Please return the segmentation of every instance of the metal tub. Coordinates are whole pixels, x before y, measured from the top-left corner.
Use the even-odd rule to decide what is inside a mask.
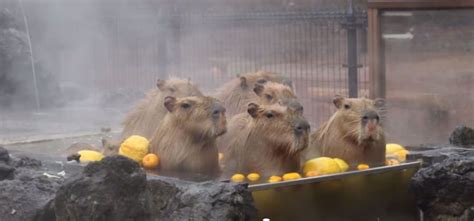
[[[420,166],[420,162],[411,162],[393,166],[387,166],[369,169],[362,171],[354,171],[330,175],[306,178],[290,181],[286,181],[275,183],[266,183],[249,185],[249,189],[253,195],[258,212],[259,220],[266,218],[273,220],[365,220],[401,221],[419,220],[419,213],[415,201],[414,194],[409,190],[410,179]]]

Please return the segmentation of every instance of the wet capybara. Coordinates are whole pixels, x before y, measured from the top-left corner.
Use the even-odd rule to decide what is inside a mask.
[[[70,145],[67,149],[62,152],[61,156],[66,157],[64,156],[69,156],[73,154],[75,154],[79,151],[84,150],[91,150],[99,152],[106,156],[109,156],[118,154],[118,150],[121,142],[114,141],[107,138],[102,138],[102,148],[99,148],[92,144],[87,143],[83,142],[78,142]]]
[[[152,89],[126,116],[123,122],[124,127],[121,138],[125,139],[133,135],[140,135],[150,140],[167,111],[163,105],[164,98],[167,96],[181,97],[192,96],[202,96],[201,92],[190,80],[186,79],[171,78],[168,80],[157,80],[156,89]]]
[[[258,102],[257,96],[254,90],[256,84],[265,84],[269,82],[274,82],[286,85],[292,90],[291,85],[292,85],[291,81],[287,78],[271,72],[260,71],[253,73],[248,73],[240,76],[226,83],[219,88],[214,96],[219,100],[223,102],[223,104],[226,109],[226,113],[227,117],[231,117],[234,115],[245,111],[248,103],[253,102]]]
[[[334,105],[336,106],[337,110],[328,121],[322,124],[310,137],[310,144],[305,154],[305,160],[322,156],[339,158],[344,160],[353,168],[359,164],[363,163],[372,166],[376,166],[383,165],[385,161],[385,138],[383,129],[380,122],[381,118],[380,114],[384,107],[384,100],[380,99],[373,100],[364,98],[344,98],[337,95],[333,100]]]
[[[216,144],[216,138],[224,134],[227,129],[225,113],[225,109],[221,103],[217,99],[205,96],[197,96],[178,98],[168,96],[164,100],[164,105],[168,111],[150,143],[151,147],[151,152],[160,156],[160,171],[166,172],[198,173],[211,178],[215,178],[219,176],[220,172],[218,161],[218,152]]]
[[[229,121],[228,133],[220,138],[218,144],[223,153],[223,166],[224,176],[228,177],[235,173],[240,173],[247,174],[253,172],[258,173],[265,177],[273,175],[282,175],[288,172],[298,172],[300,169],[302,151],[308,146],[310,128],[309,124],[302,115],[285,106],[279,104],[265,105],[260,105],[253,103],[249,103],[247,113],[242,113],[235,116]]]

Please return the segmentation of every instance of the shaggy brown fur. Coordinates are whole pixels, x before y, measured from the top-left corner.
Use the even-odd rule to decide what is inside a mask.
[[[181,97],[190,96],[202,96],[202,94],[198,88],[188,80],[172,78],[166,81],[162,80],[157,80],[157,88],[150,91],[145,98],[138,102],[138,104],[128,113],[123,122],[124,127],[121,138],[125,139],[132,135],[139,135],[144,137],[150,139],[158,127],[160,122],[167,112],[163,104],[164,98],[167,96]]]
[[[168,112],[151,141],[151,152],[160,155],[160,171],[168,172],[200,173],[212,177],[217,177],[220,172],[218,161],[218,153],[216,143],[216,138],[226,132],[226,126],[225,109],[219,101],[210,97],[201,96],[199,97],[187,97],[181,98],[165,97],[164,104]]]
[[[224,169],[224,173],[227,177],[235,173],[246,173],[256,172],[261,174],[262,176],[281,175],[288,172],[298,172],[300,168],[300,164],[301,152],[307,147],[310,128],[308,122],[299,114],[286,107],[279,104],[265,105],[258,105],[251,102],[248,106],[248,113],[242,113],[233,117],[229,123],[229,131],[219,140],[219,144],[224,155],[223,161]]]
[[[334,157],[340,158],[344,160],[353,167],[362,163],[368,164],[372,166],[383,165],[385,160],[385,139],[384,132],[380,123],[380,112],[383,108],[383,100],[373,100],[362,98],[354,98],[348,99],[340,96],[336,96],[333,101],[337,109],[333,116],[311,135],[309,147],[305,156],[305,160],[321,156]]]
[[[232,117],[234,115],[245,111],[248,103],[253,102],[259,102],[258,97],[254,91],[256,84],[266,84],[270,82],[274,82],[282,84],[287,85],[293,96],[294,96],[291,86],[292,83],[286,78],[270,72],[258,71],[260,72],[250,73],[246,74],[232,80],[223,85],[219,88],[214,96],[222,102],[227,111],[226,113],[228,117]]]

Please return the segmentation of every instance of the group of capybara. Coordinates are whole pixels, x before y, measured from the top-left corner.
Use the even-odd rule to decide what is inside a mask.
[[[333,102],[337,110],[330,118],[311,134],[308,122],[303,115],[303,107],[298,100],[289,79],[276,73],[261,71],[238,76],[226,83],[213,94],[208,96],[203,94],[190,80],[178,79],[158,80],[156,89],[151,90],[127,115],[123,123],[124,128],[121,136],[122,140],[132,135],[140,135],[150,140],[150,152],[160,156],[159,171],[164,171],[202,174],[213,178],[229,176],[236,173],[258,173],[264,176],[301,171],[303,161],[322,156],[342,158],[352,167],[362,163],[376,166],[385,164],[385,141],[380,112],[384,104],[383,100],[374,100],[363,98],[346,98],[336,95]],[[104,146],[113,147],[104,140]],[[223,156],[220,160],[219,153]]]

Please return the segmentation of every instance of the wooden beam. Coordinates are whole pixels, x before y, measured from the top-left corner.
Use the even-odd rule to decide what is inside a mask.
[[[474,8],[474,0],[368,0],[368,8],[387,9],[411,9],[415,10],[420,9],[437,9],[460,8]]]
[[[370,81],[369,92],[369,96],[372,98],[385,98],[385,70],[384,51],[383,44],[381,36],[380,14],[378,9],[370,8],[368,10],[368,40],[369,62],[369,77]]]

